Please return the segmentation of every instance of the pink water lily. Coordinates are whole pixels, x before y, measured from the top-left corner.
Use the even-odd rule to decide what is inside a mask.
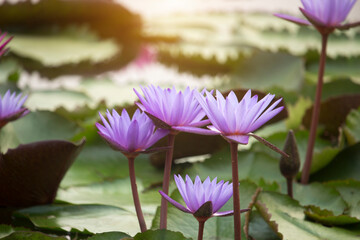
[[[4,96],[0,96],[0,128],[1,128],[8,123],[8,122],[13,121],[26,115],[30,112],[27,108],[23,107],[23,105],[27,98],[27,96],[22,96],[21,92],[17,96],[15,92],[11,93],[9,89],[5,94]]]

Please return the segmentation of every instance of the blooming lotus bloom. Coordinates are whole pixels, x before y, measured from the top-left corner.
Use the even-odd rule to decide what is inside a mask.
[[[199,93],[196,96],[200,104],[203,108],[211,122],[212,125],[208,126],[209,129],[220,134],[228,140],[243,144],[247,144],[249,139],[249,135],[279,113],[284,108],[282,107],[274,108],[280,103],[281,99],[278,100],[270,106],[271,101],[274,99],[274,95],[267,95],[259,101],[257,95],[251,97],[251,90],[248,90],[243,99],[239,102],[234,92],[232,90],[226,98],[218,91],[216,91],[216,100],[211,93],[206,92],[206,97]]]
[[[27,96],[22,97],[21,93],[17,95],[15,94],[17,93],[11,93],[9,89],[4,96],[0,96],[0,128],[1,128],[8,123],[8,122],[13,121],[26,115],[30,112],[27,108],[22,107],[27,98]]]
[[[196,217],[203,217],[208,218],[214,216],[228,216],[233,214],[233,211],[218,212],[221,208],[231,197],[233,193],[232,187],[232,183],[221,181],[217,183],[217,177],[211,181],[209,177],[202,183],[198,175],[193,182],[187,174],[185,182],[180,175],[176,176],[175,174],[174,178],[178,189],[184,201],[185,201],[186,207],[182,205],[168,196],[168,195],[161,191],[159,191],[162,196],[174,206],[180,210],[187,213],[195,214]],[[202,213],[206,212],[205,216],[197,211],[206,205],[207,211],[202,211]]]
[[[131,120],[129,116],[124,108],[120,116],[114,109],[111,114],[108,110],[106,114],[108,121],[99,113],[101,119],[104,125],[99,124],[101,123],[96,123],[96,127],[97,127],[99,131],[98,133],[109,143],[111,147],[122,152],[126,155],[127,154],[135,154],[145,152],[150,147],[163,137],[168,134],[168,131],[161,129],[155,130],[155,126],[152,121],[146,114],[140,112],[140,110],[136,110]]]
[[[1,35],[0,38],[0,56],[1,56],[9,49],[5,47],[7,46],[6,45],[10,42],[13,37],[9,37],[8,39],[3,42],[3,41],[5,38],[7,33],[5,33]]]
[[[358,25],[360,23],[352,24],[342,24],[345,20],[350,11],[356,2],[356,0],[301,0],[304,8],[300,8],[300,10],[307,19],[307,20],[283,14],[275,14],[275,16],[279,17],[292,22],[302,25],[313,25],[318,28],[329,28],[333,30],[334,28],[345,29]]]
[[[196,90],[192,90],[188,87],[183,91],[178,91],[174,88],[164,89],[150,85],[147,88],[141,87],[145,97],[144,97],[134,89],[141,103],[137,103],[140,109],[146,112],[159,126],[159,127],[171,130],[189,132],[201,134],[212,134],[209,130],[198,128],[208,124],[210,120],[203,120],[205,113],[194,96],[197,92]]]

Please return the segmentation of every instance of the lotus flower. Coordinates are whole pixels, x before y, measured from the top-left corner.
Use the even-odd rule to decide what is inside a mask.
[[[208,126],[209,129],[220,134],[226,139],[242,144],[247,144],[249,139],[249,135],[279,113],[284,108],[282,107],[274,108],[280,103],[281,99],[270,105],[271,101],[274,99],[274,95],[269,94],[259,101],[257,95],[251,97],[251,90],[248,90],[243,99],[239,102],[234,92],[232,90],[226,98],[218,91],[216,91],[216,100],[211,93],[206,92],[206,97],[201,94],[197,94],[196,97],[206,113],[212,125]]]
[[[209,124],[209,120],[203,120],[205,114],[195,97],[196,90],[192,90],[188,87],[183,91],[178,91],[174,88],[164,89],[150,85],[147,88],[141,87],[145,97],[144,97],[134,89],[135,92],[141,103],[137,103],[138,107],[149,115],[161,128],[170,129],[174,131],[181,131],[202,134],[212,134],[209,130],[198,128],[200,127]]]
[[[99,124],[101,123],[96,123],[96,127],[97,127],[99,131],[98,133],[108,142],[111,147],[124,153],[125,155],[130,154],[136,154],[146,152],[146,150],[166,135],[168,134],[168,131],[161,129],[155,130],[155,126],[152,121],[146,114],[140,112],[140,110],[136,110],[131,120],[129,116],[124,108],[120,116],[114,109],[111,114],[108,110],[106,114],[108,121],[99,113],[101,119],[104,125]]]
[[[7,46],[6,45],[11,41],[13,37],[12,36],[7,39],[8,40],[3,41],[5,38],[7,34],[8,33],[3,33],[0,37],[0,56],[1,56],[9,49],[5,47]],[[1,34],[1,30],[0,32]]]
[[[214,134],[213,132],[199,127],[209,124],[209,120],[203,120],[205,113],[194,96],[198,92],[187,87],[184,92],[178,91],[174,88],[164,89],[150,85],[147,88],[141,87],[144,94],[144,97],[134,89],[141,103],[136,103],[154,122],[159,128],[167,129],[171,131],[168,137],[168,144],[170,148],[167,153],[165,161],[163,184],[163,192],[168,195],[174,144],[176,134],[181,131],[200,134]],[[166,229],[167,223],[167,201],[162,197],[160,216],[160,229]]]
[[[176,176],[175,174],[174,178],[178,189],[182,197],[185,202],[186,206],[184,206],[169,197],[168,195],[161,191],[159,191],[162,196],[174,206],[180,210],[184,212],[194,214],[200,218],[208,218],[214,216],[228,216],[233,214],[234,211],[218,212],[221,208],[231,197],[233,193],[232,188],[232,183],[222,181],[218,182],[216,177],[211,181],[209,176],[203,183],[197,175],[194,182],[194,184],[187,174],[185,182],[180,175]],[[197,214],[198,210],[207,203],[209,203],[208,207],[210,208],[210,211],[204,211],[207,213],[205,215]]]
[[[303,19],[283,14],[275,14],[275,16],[279,17],[297,24],[304,25],[313,25],[321,31],[325,28],[330,29],[345,29],[356,26],[360,24],[360,22],[353,24],[343,24],[347,16],[352,8],[356,2],[356,0],[301,0],[304,8],[300,8],[300,10],[307,19]]]
[[[155,126],[145,113],[141,113],[137,108],[131,120],[125,108],[120,116],[114,109],[111,114],[108,110],[106,114],[108,121],[99,113],[101,119],[104,125],[96,123],[99,133],[109,144],[114,149],[120,151],[128,158],[129,168],[129,173],[132,192],[135,208],[141,231],[145,232],[147,229],[142,211],[136,184],[136,179],[134,161],[135,157],[140,153],[151,152],[147,149],[150,147],[163,137],[168,134],[168,131],[163,129],[155,130]]]
[[[30,112],[27,108],[22,107],[27,98],[27,96],[22,97],[21,93],[17,95],[15,94],[17,93],[11,93],[9,89],[4,96],[0,96],[0,128],[1,128],[8,123],[8,122],[13,121],[26,115]]]

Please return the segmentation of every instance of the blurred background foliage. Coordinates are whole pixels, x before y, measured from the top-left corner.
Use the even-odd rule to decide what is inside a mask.
[[[274,12],[289,12],[297,14],[300,1],[229,0],[225,1],[128,0],[17,0],[2,1],[0,6],[0,29],[13,36],[8,54],[0,61],[0,93],[10,89],[24,92],[29,95],[26,106],[33,112],[26,117],[8,125],[1,131],[0,145],[3,152],[20,144],[51,139],[78,141],[86,135],[87,143],[61,183],[56,204],[19,210],[13,214],[2,214],[2,223],[64,235],[85,239],[96,233],[118,231],[127,233],[107,233],[90,239],[124,239],[131,235],[138,239],[149,239],[159,233],[151,232],[146,237],[139,235],[131,197],[126,159],[112,150],[100,139],[94,126],[99,113],[111,108],[134,110],[135,95],[131,89],[150,84],[183,89],[187,86],[198,88],[219,89],[224,92],[234,89],[240,95],[250,87],[260,95],[270,92],[283,99],[287,111],[256,133],[282,148],[289,129],[295,129],[301,160],[305,155],[309,124],[316,83],[320,43],[320,36],[314,29],[298,26],[273,17]],[[295,185],[295,201],[279,193],[286,193],[285,180],[281,177],[278,166],[279,156],[255,141],[240,148],[239,156],[242,202],[253,205],[253,212],[242,221],[251,237],[258,239],[354,239],[360,232],[360,108],[360,27],[342,32],[338,31],[330,37],[320,121],[321,125],[315,148],[312,180],[326,183],[314,183],[308,186]],[[183,133],[179,135],[175,147],[175,173],[216,177],[226,180],[231,179],[230,158],[225,142],[219,137],[195,136]],[[156,228],[158,221],[159,189],[162,179],[163,154],[155,154],[137,158],[136,167],[140,196],[148,225]],[[196,236],[193,220],[170,208],[169,229],[182,232],[185,236],[170,232],[172,239],[184,239]],[[232,239],[231,219],[222,218],[209,220],[205,238]],[[49,236],[1,225],[0,237],[20,237],[26,233],[33,239],[53,239]],[[349,20],[360,20],[360,3],[356,3]],[[252,197],[260,185],[264,190],[255,202]]]

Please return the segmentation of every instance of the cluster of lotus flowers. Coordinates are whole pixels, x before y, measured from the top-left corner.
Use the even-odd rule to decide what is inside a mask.
[[[251,96],[251,90],[248,91],[240,101],[232,90],[225,98],[218,90],[215,98],[211,92],[205,90],[201,92],[188,87],[183,91],[178,91],[174,88],[163,88],[151,85],[141,88],[143,95],[133,89],[141,102],[136,103],[139,108],[131,118],[125,109],[119,114],[114,110],[106,112],[107,119],[99,113],[103,124],[96,123],[99,133],[109,144],[112,148],[121,152],[131,161],[140,153],[152,152],[156,150],[149,148],[164,136],[169,135],[169,139],[173,139],[178,132],[185,132],[208,135],[222,135],[230,144],[235,144],[237,150],[237,144],[247,144],[250,136],[255,136],[252,132],[259,128],[282,110],[283,106],[277,107],[281,100],[279,99],[273,102],[275,96],[270,94],[259,100],[257,95]],[[228,216],[234,214],[234,211],[218,212],[223,205],[233,196],[233,189],[238,189],[238,178],[234,186],[228,182],[206,179],[203,183],[197,175],[194,183],[187,175],[185,181],[179,176],[175,176],[175,182],[187,206],[183,206],[168,196],[168,179],[170,174],[165,171],[164,176],[165,187],[160,192],[163,198],[182,211],[193,214],[199,221],[204,221],[213,216]],[[165,165],[165,170],[167,164],[171,166],[172,156],[168,156]],[[167,147],[167,151],[171,151],[173,147],[173,141]],[[166,207],[164,207],[164,217],[166,219]],[[164,224],[161,228],[166,228],[166,220]],[[239,209],[239,213],[245,211]],[[141,211],[139,206],[137,212]],[[144,226],[144,222],[139,224]]]
[[[99,133],[109,144],[112,148],[123,153],[129,159],[129,170],[135,207],[141,230],[146,231],[146,225],[142,213],[136,186],[134,160],[138,154],[162,150],[167,150],[164,173],[163,190],[159,191],[162,196],[160,220],[160,228],[166,228],[167,210],[166,200],[182,211],[193,215],[199,222],[199,239],[201,239],[205,221],[210,217],[234,215],[234,231],[235,239],[241,239],[240,228],[240,214],[248,209],[240,209],[239,191],[238,186],[237,149],[238,144],[247,144],[251,135],[287,158],[287,154],[253,133],[257,129],[279,113],[284,107],[277,107],[281,100],[273,101],[275,96],[269,94],[260,100],[256,96],[251,96],[250,89],[240,101],[232,90],[225,98],[219,91],[211,92],[204,90],[200,92],[194,89],[187,88],[183,91],[178,91],[174,88],[164,89],[151,85],[147,87],[141,87],[143,95],[133,89],[141,102],[136,103],[138,108],[131,118],[125,109],[119,115],[115,110],[107,111],[106,118],[99,113],[103,124],[96,123]],[[220,135],[229,142],[231,150],[233,174],[232,183],[221,181],[217,183],[217,178],[212,180],[208,177],[203,183],[197,175],[194,182],[187,175],[184,181],[180,175],[175,176],[175,183],[186,205],[184,206],[169,197],[168,193],[173,149],[175,137],[180,132],[209,135]],[[307,182],[310,166],[318,118],[326,54],[327,36],[336,29],[342,30],[358,26],[360,22],[350,23],[343,23],[357,0],[301,0],[303,6],[300,10],[306,19],[280,14],[275,15],[286,20],[302,25],[313,25],[322,36],[322,48],[320,61],[318,86],[309,140],[308,151],[303,171],[303,183]],[[30,112],[22,106],[27,98],[8,91],[2,98],[0,95],[0,129],[10,121],[26,115]],[[168,147],[150,149],[156,142],[168,134]],[[5,33],[0,38],[0,57],[7,51],[6,46],[12,38],[5,39]],[[233,195],[233,211],[218,212]]]

